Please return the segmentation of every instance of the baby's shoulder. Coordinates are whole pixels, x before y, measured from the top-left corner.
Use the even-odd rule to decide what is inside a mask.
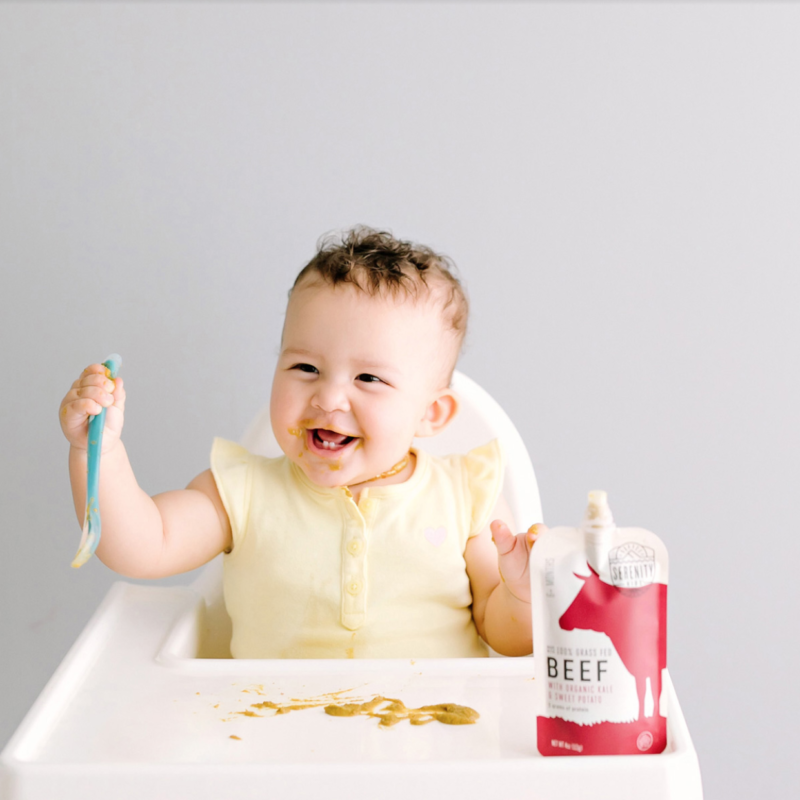
[[[464,453],[457,453],[441,456],[426,454],[433,468],[456,474],[481,474],[487,470],[491,471],[502,470],[504,463],[504,458],[502,448],[498,439],[494,439]]]
[[[449,484],[468,495],[476,492],[494,494],[502,484],[504,469],[504,457],[499,441],[494,439],[465,453],[440,456],[425,454],[428,460],[430,481],[434,484]]]
[[[468,536],[475,535],[483,530],[501,492],[504,478],[504,462],[502,449],[498,440],[494,439],[463,454],[453,454],[446,456],[431,456],[431,473],[434,491],[437,501],[450,494],[466,516],[465,527],[468,531]]]

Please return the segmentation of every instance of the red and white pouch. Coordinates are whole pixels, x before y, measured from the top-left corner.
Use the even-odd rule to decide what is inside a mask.
[[[666,625],[668,562],[666,548],[656,535],[641,528],[616,528],[604,492],[590,492],[586,516],[580,528],[555,527],[539,538],[531,552],[532,602],[538,751],[544,755],[656,754],[666,747],[666,709],[661,699],[662,677],[666,664]]]

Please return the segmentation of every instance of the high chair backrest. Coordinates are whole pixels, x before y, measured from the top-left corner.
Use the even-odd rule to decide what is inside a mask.
[[[455,371],[451,384],[460,401],[459,413],[443,432],[434,437],[415,440],[414,444],[428,453],[441,456],[456,453],[464,453],[495,438],[499,439],[505,458],[505,469],[503,493],[510,507],[518,533],[534,523],[543,521],[539,492],[531,460],[520,435],[507,415],[496,401],[480,386],[462,373]],[[193,585],[207,600],[207,633],[201,657],[229,657],[225,642],[230,640],[230,621],[225,611],[222,596],[222,555],[210,562]],[[276,457],[282,454],[272,431],[268,404],[258,414],[243,435],[241,442],[250,452],[269,457]]]

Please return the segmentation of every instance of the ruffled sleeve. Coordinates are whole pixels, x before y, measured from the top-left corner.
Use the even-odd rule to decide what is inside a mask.
[[[503,483],[504,461],[499,441],[495,439],[488,443],[472,450],[464,456],[462,460],[467,498],[471,508],[471,517],[469,537],[479,534],[490,521],[489,517],[497,502]]]
[[[231,525],[234,550],[245,534],[249,501],[251,477],[251,454],[242,446],[230,441],[215,437],[212,447],[211,456],[211,471]]]

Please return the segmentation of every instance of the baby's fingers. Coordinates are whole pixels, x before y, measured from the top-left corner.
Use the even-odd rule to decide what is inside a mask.
[[[69,419],[78,418],[81,423],[85,421],[87,417],[99,414],[104,406],[99,403],[96,399],[89,397],[78,397],[66,404],[62,410],[62,414]]]
[[[528,541],[530,533],[514,535],[507,525],[501,521],[497,520],[490,525],[498,554],[498,567],[501,579],[513,596],[524,602],[529,602],[528,566],[530,545]]]
[[[106,369],[102,364],[96,363],[86,367],[72,384],[72,388],[79,388],[88,378],[89,382],[98,377],[107,379]]]
[[[504,555],[512,551],[515,545],[515,537],[508,526],[501,520],[495,520],[490,525],[491,534],[499,555]]]
[[[114,401],[112,405],[121,411],[124,411],[124,408],[126,395],[123,382],[123,379],[119,377],[111,381],[114,386],[112,393]]]
[[[537,523],[529,527],[526,536],[526,542],[529,549],[534,545],[539,537],[548,530],[546,525],[542,523]]]
[[[124,411],[126,395],[122,378],[116,378],[113,382],[115,385],[112,396],[113,403],[108,407],[108,411],[106,419],[106,428],[118,436],[122,431],[124,415]]]
[[[108,435],[104,440],[103,447],[104,451],[118,439],[123,427],[125,392],[121,378],[111,379],[107,376],[106,368],[101,364],[92,364],[83,370],[63,399],[59,408],[59,416],[63,432],[72,445],[83,449],[87,447],[86,435],[88,428],[88,418],[99,414],[104,409],[108,410],[105,428]]]
[[[515,535],[504,522],[497,520],[490,525],[493,539],[498,553],[499,562],[508,565],[514,565],[513,570],[509,572],[506,576],[522,572],[527,566],[530,547],[525,541],[528,534]]]
[[[102,385],[94,385],[94,384],[82,386],[75,391],[75,400],[90,400],[95,402],[99,409],[90,413],[99,413],[100,408],[112,406],[114,402],[113,385],[110,391],[107,384],[111,382],[107,382]]]

